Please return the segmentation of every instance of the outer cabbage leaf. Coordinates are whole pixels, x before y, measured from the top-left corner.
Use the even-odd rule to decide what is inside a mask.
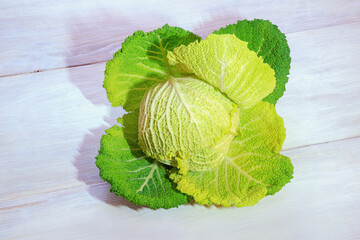
[[[112,185],[110,191],[115,193],[119,196],[123,197],[138,205],[144,205],[154,209],[161,208],[169,209],[188,202],[188,197],[174,188],[172,183],[167,176],[167,171],[162,164],[152,159],[147,158],[137,143],[136,134],[132,140],[129,136],[124,137],[131,132],[129,129],[125,133],[125,129],[116,125],[106,131],[101,140],[101,148],[97,157],[96,164],[100,170],[100,176]],[[130,119],[133,118],[132,114],[126,114]]]
[[[292,178],[293,168],[290,159],[278,153],[281,147],[285,137],[285,130],[281,119],[276,113],[274,106],[269,103],[262,102],[246,110],[242,110],[240,120],[242,135],[236,136],[232,142],[229,150],[223,162],[216,168],[208,171],[200,172],[189,172],[186,176],[173,172],[170,176],[177,184],[177,188],[182,192],[194,197],[195,201],[201,204],[220,204],[226,206],[234,205],[238,207],[251,206],[267,195],[272,195],[281,189]]]
[[[122,45],[122,49],[115,53],[113,59],[107,62],[105,74],[104,87],[106,89],[108,98],[113,106],[122,106],[127,111],[132,111],[138,109],[143,96],[148,89],[154,85],[167,79],[170,72],[174,75],[178,75],[175,69],[168,64],[166,57],[167,51],[171,50],[181,45],[186,45],[201,38],[189,32],[177,27],[171,27],[166,25],[161,28],[147,33],[142,31],[138,31],[126,39]]]
[[[210,169],[220,164],[229,148],[231,142],[234,136],[237,135],[237,129],[239,125],[239,113],[237,105],[230,100],[210,85],[200,80],[188,77],[186,78],[171,78],[167,81],[156,85],[149,90],[145,95],[141,104],[140,110],[139,127],[139,142],[144,152],[148,156],[158,160],[166,164],[176,166],[185,174],[188,170],[193,171],[201,171]]]
[[[276,82],[276,86],[273,92],[263,100],[276,105],[277,100],[282,96],[285,90],[285,84],[287,83],[288,79],[287,75],[289,74],[291,58],[290,57],[290,49],[287,42],[286,37],[279,29],[268,20],[256,19],[252,21],[245,20],[239,21],[235,24],[230,25],[213,32],[216,34],[234,34],[241,40],[249,43],[247,48],[257,53],[258,56],[263,58],[265,63],[269,64],[275,71]]]
[[[225,94],[241,108],[248,108],[257,103],[272,92],[275,86],[276,82],[274,75],[274,71],[268,64],[264,63],[262,58],[257,56],[255,52],[249,50],[246,42],[239,40],[235,35],[231,34],[219,35],[211,34],[204,40],[192,43],[187,46],[181,46],[168,53],[168,57],[170,64],[175,64],[180,72],[193,73],[198,77],[216,87]]]
[[[275,153],[279,153],[281,151],[283,143],[286,137],[286,130],[284,126],[283,120],[276,112],[275,106],[266,102],[261,102],[253,107],[245,110],[240,111],[240,130],[242,134],[240,138],[242,139],[238,138],[232,142],[239,144],[239,147],[245,147],[251,150],[258,149],[264,147]]]

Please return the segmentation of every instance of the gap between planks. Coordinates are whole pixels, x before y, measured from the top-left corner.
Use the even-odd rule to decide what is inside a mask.
[[[291,148],[286,148],[281,150],[281,152],[290,151],[292,150],[304,148],[314,146],[326,144],[339,142],[348,140],[352,140],[355,139],[360,138],[360,136],[354,136],[352,137],[351,137],[340,139],[329,141],[328,141],[317,143],[305,145],[300,146]]]
[[[53,71],[58,70],[69,68],[73,68],[87,66],[106,62],[110,60],[110,59],[106,60],[98,61],[88,63],[71,65],[62,67],[45,69],[41,69],[30,72],[22,72],[13,74],[1,75],[0,74],[0,79],[3,78],[16,76],[30,74],[35,74],[41,72]],[[290,32],[287,33],[285,32],[283,33],[287,35],[286,36],[297,33],[306,32],[316,30],[329,28],[333,27],[346,25],[350,24],[359,23],[360,21],[360,20],[352,20],[354,21],[350,21],[342,23],[330,25],[302,30],[298,31]]]
[[[5,202],[17,200],[36,196],[46,194],[58,192],[65,191],[78,188],[93,186],[103,185],[107,185],[108,183],[104,181],[102,182],[95,183],[89,184],[84,183],[82,184],[72,185],[45,191],[38,192],[31,194],[16,196],[9,198],[0,199],[0,204]],[[4,207],[0,207],[0,211],[4,211],[16,208],[26,207],[30,205],[35,205],[44,201],[39,201],[37,202],[28,203],[22,204],[17,204],[12,206]]]
[[[48,194],[51,193],[64,191],[72,189],[80,188],[84,187],[97,186],[104,185],[108,185],[108,183],[106,182],[97,182],[99,183],[85,184],[81,184],[69,186],[64,187],[55,189],[50,191],[45,191],[39,192],[32,194],[25,195],[13,197],[12,198],[0,199],[0,203],[10,201],[27,198],[28,197],[32,197],[44,194]],[[339,140],[330,141],[326,142],[307,145],[296,147],[294,148],[284,149],[280,152],[286,152],[298,149],[310,147],[323,145],[327,144],[336,143],[343,141],[358,139],[360,138],[360,136],[356,136],[358,137],[351,137]],[[36,202],[20,204],[17,204],[12,206],[2,207],[1,206],[0,211],[12,210],[13,209],[25,207],[35,205],[43,202],[44,201],[40,201]]]

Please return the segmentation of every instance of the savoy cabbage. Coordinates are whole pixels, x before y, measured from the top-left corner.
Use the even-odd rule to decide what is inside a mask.
[[[285,130],[282,118],[277,115],[274,104],[283,93],[290,65],[289,49],[284,34],[268,21],[260,20],[249,21],[244,20],[215,32],[203,40],[194,34],[179,28],[166,25],[159,29],[146,33],[139,31],[125,40],[121,48],[107,64],[104,83],[109,100],[113,106],[122,106],[128,113],[118,121],[125,127],[114,126],[107,130],[101,141],[101,147],[96,163],[100,170],[101,177],[112,185],[111,191],[139,205],[145,205],[153,209],[175,207],[194,199],[197,203],[207,205],[212,204],[241,207],[254,205],[265,196],[277,193],[292,177],[293,169],[290,159],[280,154],[285,137]]]

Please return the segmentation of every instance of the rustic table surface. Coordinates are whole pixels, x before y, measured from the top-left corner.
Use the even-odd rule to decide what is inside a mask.
[[[69,0],[55,1],[33,0],[2,0],[0,4],[0,213],[0,239],[268,239],[360,239],[360,4],[359,0],[239,1],[161,1]],[[108,184],[101,179],[94,163],[103,131],[115,124],[118,116],[122,114],[121,108],[110,108],[102,83],[105,64],[121,46],[122,41],[136,30],[150,31],[167,23],[187,29],[205,37],[214,30],[241,19],[268,18],[286,34],[291,50],[292,63],[287,90],[277,105],[278,112],[284,119],[288,134],[282,153],[292,159],[295,170],[294,179],[277,194],[262,200],[254,207],[240,208],[224,208],[184,205],[174,209],[155,211],[145,207],[139,207],[110,193]]]

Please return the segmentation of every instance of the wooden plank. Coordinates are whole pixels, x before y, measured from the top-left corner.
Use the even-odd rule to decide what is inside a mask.
[[[0,82],[0,112],[7,113],[0,116],[0,160],[0,184],[0,199],[15,199],[40,193],[103,182],[98,176],[98,170],[94,164],[101,136],[106,128],[116,123],[116,118],[123,114],[119,109],[110,108],[102,83],[105,63],[9,77]],[[360,136],[360,128],[358,124],[360,117],[360,100],[358,96],[360,89],[360,82],[356,79],[360,74],[359,69],[353,62],[359,52],[359,46],[355,40],[360,36],[360,23],[356,23],[311,31],[291,34],[289,40],[292,47],[293,65],[287,91],[277,106],[278,112],[284,119],[288,134],[284,148],[290,148],[353,137]],[[337,41],[342,43],[332,48]],[[323,57],[323,53],[327,54],[331,57]],[[334,39],[326,42],[325,39]]]
[[[358,203],[360,198],[360,174],[359,150],[360,138],[285,151],[284,153],[292,159],[295,169],[294,179],[277,194],[266,198],[253,207],[243,208],[226,208],[206,207],[198,205],[184,205],[174,209],[166,210],[161,209],[156,211],[146,208],[138,208],[126,201],[116,197],[108,191],[110,187],[106,184],[95,184],[85,187],[80,187],[37,195],[11,201],[1,202],[0,216],[2,239],[9,239],[146,239],[150,236],[154,239],[269,239],[315,239],[319,240],[326,239],[360,239],[360,207]]]
[[[33,74],[20,75],[0,81],[1,92],[0,97],[0,108],[3,113],[0,117],[1,126],[0,133],[0,184],[0,199],[7,198],[11,199],[75,186],[84,185],[77,178],[87,182],[94,183],[93,174],[88,175],[86,169],[90,168],[93,172],[97,171],[94,161],[94,157],[98,151],[100,138],[106,128],[116,124],[116,118],[122,115],[120,108],[110,108],[105,91],[102,86],[104,64],[98,64],[91,67],[64,69]],[[84,152],[83,148],[91,154],[88,160],[86,155],[79,155],[79,151]],[[87,166],[77,166],[83,164],[78,158],[89,161]],[[91,139],[91,150],[87,146],[87,142]],[[82,172],[78,173],[77,167],[81,167]]]
[[[233,23],[240,19],[250,19],[257,18],[270,19],[286,33],[301,31],[357,21],[360,19],[360,2],[355,0],[342,1],[338,0],[302,1],[268,1],[233,1],[229,0],[217,1],[146,1],[121,1],[109,0],[51,1],[35,0],[33,1],[1,1],[0,6],[1,11],[0,18],[0,57],[1,61],[0,76],[44,70],[91,63],[110,59],[113,53],[121,47],[121,42],[129,35],[138,30],[150,31],[167,23],[190,30],[204,37],[213,31],[227,24]]]
[[[284,119],[285,125],[288,130],[285,148],[292,148],[300,146],[353,137],[360,135],[360,97],[360,82],[358,78],[360,71],[356,59],[360,54],[360,23],[354,23],[345,25],[325,28],[303,32],[289,34],[288,39],[291,49],[292,62],[289,81],[286,86],[287,90],[277,105],[277,111]]]

